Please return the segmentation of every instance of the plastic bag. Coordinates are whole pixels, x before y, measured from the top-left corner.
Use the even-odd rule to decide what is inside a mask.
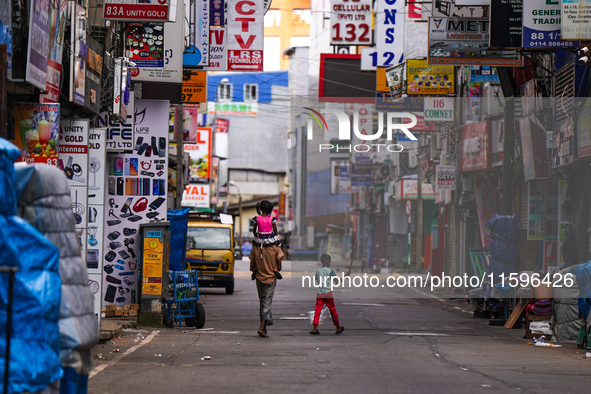
[[[319,321],[319,325],[323,324],[323,322],[328,316],[330,312],[329,312],[328,308],[325,304],[322,310],[321,311]],[[314,325],[313,324],[315,315],[315,311],[309,311],[308,314],[310,324]]]

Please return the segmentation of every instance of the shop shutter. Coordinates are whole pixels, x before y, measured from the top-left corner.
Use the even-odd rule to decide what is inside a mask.
[[[519,203],[519,210],[520,230],[527,230],[528,216],[528,182],[522,181],[520,186]]]

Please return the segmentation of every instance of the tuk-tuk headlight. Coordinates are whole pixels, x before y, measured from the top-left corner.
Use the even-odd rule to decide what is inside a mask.
[[[221,266],[221,268],[223,271],[227,271],[229,269],[229,265],[227,263],[223,263]]]

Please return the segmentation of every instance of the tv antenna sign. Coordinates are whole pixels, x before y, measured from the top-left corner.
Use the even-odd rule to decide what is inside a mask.
[[[340,144],[325,143],[319,144],[319,152],[336,150],[336,152],[342,151],[355,152],[370,152],[374,151],[379,152],[385,149],[389,152],[400,152],[404,149],[402,145],[395,143],[390,144],[386,143],[367,143],[367,141],[375,141],[382,138],[385,129],[387,141],[392,141],[394,136],[401,133],[393,133],[396,129],[405,134],[411,140],[416,141],[417,137],[410,131],[417,123],[417,118],[414,114],[407,112],[377,112],[378,124],[378,130],[373,134],[368,134],[364,129],[360,127],[359,114],[357,111],[353,113],[353,132],[355,137],[363,141],[365,143],[345,146]],[[307,140],[313,140],[313,125],[315,121],[322,131],[328,131],[328,125],[323,114],[331,114],[337,117],[338,123],[338,139],[352,141],[351,126],[351,120],[345,112],[334,109],[322,109],[318,111],[308,107],[303,107],[306,111],[303,113],[311,117],[307,121]],[[403,119],[410,119],[410,123],[402,123]]]

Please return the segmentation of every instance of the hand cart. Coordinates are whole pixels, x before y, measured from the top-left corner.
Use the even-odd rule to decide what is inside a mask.
[[[182,327],[182,319],[185,319],[185,325],[197,328],[202,328],[205,323],[205,313],[203,305],[199,301],[199,295],[197,274],[197,270],[184,270],[180,271],[170,271],[169,287],[172,294],[170,298],[166,303],[167,319],[167,323],[169,327],[173,326],[175,320],[179,321],[179,327]]]
[[[9,375],[10,353],[10,349],[12,325],[12,314],[13,292],[15,275],[18,270],[17,266],[8,267],[4,266],[0,266],[0,273],[9,273],[8,291],[6,303],[7,312],[6,313],[5,342],[4,367],[3,374],[2,393],[8,393]]]

